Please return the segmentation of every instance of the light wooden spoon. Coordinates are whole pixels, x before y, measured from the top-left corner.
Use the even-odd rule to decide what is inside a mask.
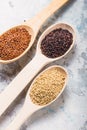
[[[64,68],[60,66],[55,65],[50,67],[49,67],[38,75],[34,80],[31,85],[27,93],[25,101],[23,106],[20,112],[11,123],[6,129],[7,130],[19,130],[20,126],[26,121],[29,116],[30,116],[35,112],[40,109],[49,105],[55,101],[57,98],[58,100],[58,98],[62,93],[65,88],[67,81],[68,74]],[[32,101],[30,97],[30,94],[29,94],[34,82],[35,82],[36,78],[38,77],[44,72],[53,68],[57,68],[60,72],[61,69],[61,73],[64,74],[65,82],[64,80],[64,85],[61,90],[60,93],[58,93],[57,97],[49,103],[45,105],[42,106],[34,104]]]
[[[60,23],[58,24],[54,24],[54,25],[50,27],[45,31],[44,32],[40,38],[37,45],[37,48],[35,56],[30,63],[27,64],[23,69],[14,79],[6,88],[0,95],[0,116],[3,113],[14,100],[23,90],[26,86],[39,71],[42,67],[46,65],[46,64],[59,59],[66,55],[71,49],[73,47],[75,40],[75,32],[73,28],[69,25],[64,23]],[[73,41],[72,44],[65,54],[59,57],[55,58],[49,58],[42,54],[40,47],[41,43],[41,42],[46,35],[50,33],[48,32],[50,32],[55,29],[56,29],[59,28],[65,29],[72,33],[73,37]]]
[[[25,54],[30,48],[34,42],[34,41],[39,30],[41,26],[45,21],[48,17],[49,17],[57,10],[67,2],[69,0],[52,0],[52,2],[45,8],[33,18],[30,20],[23,23],[19,26],[16,27],[22,27],[20,28],[24,27],[29,33],[30,35],[31,33],[31,40],[28,47],[27,48],[22,54],[15,58],[10,60],[4,60],[0,59],[0,62],[6,64],[4,63],[9,63],[17,60]]]

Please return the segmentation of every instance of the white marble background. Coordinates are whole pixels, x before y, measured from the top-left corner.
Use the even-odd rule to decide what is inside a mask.
[[[77,37],[75,45],[71,52],[65,57],[62,59],[51,64],[53,64],[58,64],[64,66],[67,70],[69,74],[69,80],[66,88],[64,92],[57,101],[48,107],[41,110],[36,113],[29,119],[24,124],[21,129],[24,130],[77,130],[87,130],[87,0],[71,0],[71,2],[66,6],[59,11],[57,11],[44,25],[43,23],[43,28],[41,28],[38,36],[36,42],[43,31],[50,25],[56,22],[67,22],[73,25],[73,26],[76,30]],[[50,2],[52,0],[4,0],[0,0],[0,33],[4,32],[6,30],[11,27],[21,23],[25,20],[29,19],[32,17]],[[18,61],[7,65],[0,64],[0,92],[2,92],[5,88],[17,74],[31,59],[34,56],[35,50],[36,45],[34,44],[30,51],[22,58]],[[28,86],[26,89],[0,118],[0,130],[4,130],[9,123],[13,120],[20,110],[23,104],[26,93]],[[48,66],[52,65],[50,64]],[[19,84],[20,86],[20,81]]]

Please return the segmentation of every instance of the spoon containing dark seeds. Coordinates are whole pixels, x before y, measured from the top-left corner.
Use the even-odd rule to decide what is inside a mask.
[[[67,81],[67,79],[68,75],[66,71],[63,67],[55,65],[53,66],[52,66],[48,68],[42,72],[35,78],[30,87],[27,93],[26,97],[25,102],[20,112],[19,113],[11,123],[6,129],[7,130],[19,130],[21,125],[26,121],[29,116],[30,116],[35,112],[40,109],[49,105],[55,101],[62,93],[66,85]]]
[[[4,33],[0,36],[0,62],[6,64],[4,63],[9,63],[17,60],[25,54],[30,48],[33,44],[39,30],[41,26],[45,21],[48,17],[49,17],[57,10],[67,2],[69,0],[52,0],[52,2],[45,8],[33,18],[30,20],[23,23],[19,26],[14,27],[10,29]]]
[[[24,68],[14,79],[0,95],[0,115],[2,114],[13,101],[23,90],[26,86],[39,71],[41,68],[47,64],[56,60],[58,60],[63,57],[70,51],[74,44],[75,40],[75,32],[73,28],[69,25],[64,23],[57,23],[59,24],[55,24],[47,29],[42,35],[39,40],[37,46],[37,48],[35,56],[30,63],[27,64]]]

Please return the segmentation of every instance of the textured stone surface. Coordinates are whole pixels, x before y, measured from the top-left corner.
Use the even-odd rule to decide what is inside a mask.
[[[48,107],[41,110],[36,113],[29,119],[28,119],[22,127],[22,130],[53,130],[87,130],[87,0],[72,0],[70,3],[59,11],[58,11],[49,19],[45,23],[41,29],[36,41],[36,43],[38,39],[40,34],[50,25],[54,23],[61,22],[65,22],[70,24],[75,28],[77,36],[74,48],[71,51],[67,56],[60,60],[55,62],[48,65],[49,66],[53,64],[58,64],[63,66],[68,70],[69,76],[69,80],[66,88],[64,92],[57,101]],[[0,1],[0,33],[4,32],[4,31],[12,26],[22,23],[23,21],[28,19],[32,17],[51,1],[49,0],[34,0],[36,1],[28,0],[2,0],[4,1]],[[7,65],[0,64],[0,92],[2,92],[5,88],[11,81],[19,72],[32,58],[34,56],[35,50],[36,45],[33,45],[33,46],[29,52],[22,58],[18,61]],[[23,104],[26,92],[26,89],[9,108],[3,115],[0,119],[0,130],[4,130],[7,125],[13,120],[21,108]]]

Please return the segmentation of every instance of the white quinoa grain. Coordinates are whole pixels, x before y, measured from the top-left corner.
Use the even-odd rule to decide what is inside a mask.
[[[63,69],[56,67],[52,68],[51,68],[45,71],[36,78],[31,88],[30,93],[30,97],[33,103],[39,105],[45,105],[49,103],[56,98],[62,89],[65,83],[66,75],[65,71]]]

